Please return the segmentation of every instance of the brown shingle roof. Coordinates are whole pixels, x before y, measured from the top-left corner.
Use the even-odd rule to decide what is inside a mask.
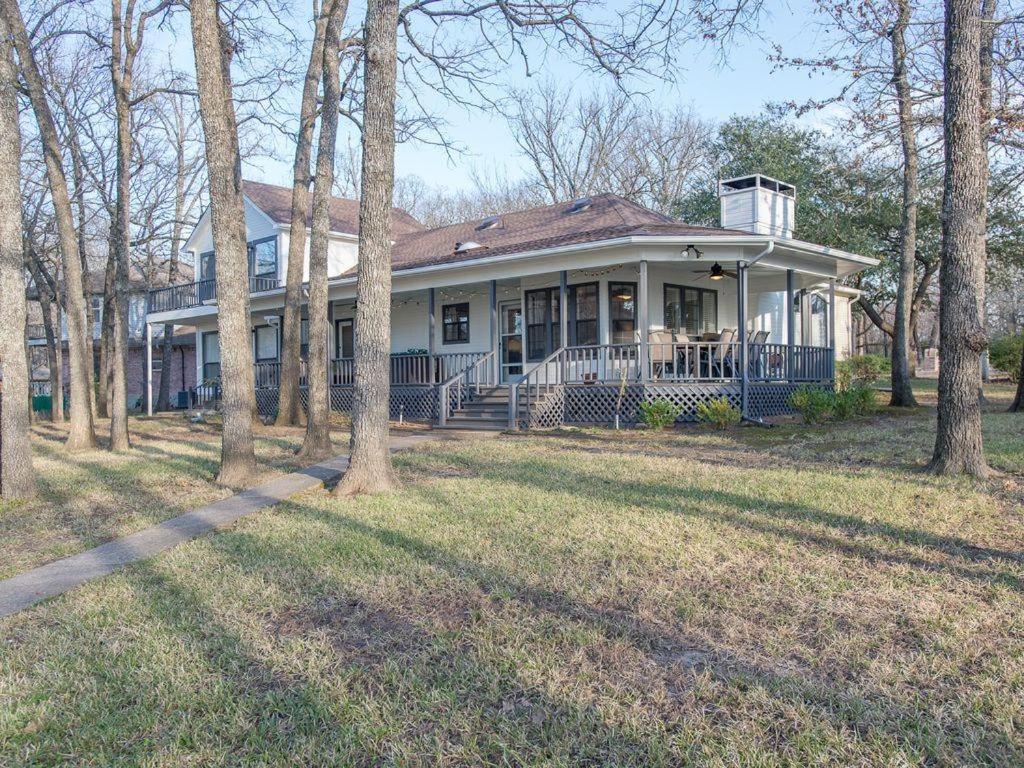
[[[745,235],[745,232],[688,225],[612,194],[591,197],[589,207],[571,213],[573,203],[558,203],[500,215],[494,228],[478,229],[482,221],[476,220],[411,234],[397,239],[392,256],[393,268],[397,270],[470,260],[479,258],[603,240],[634,235],[673,235],[684,236]],[[476,242],[482,247],[460,252],[456,252],[456,243]]]
[[[278,224],[291,224],[291,188],[250,181],[243,181],[243,192],[252,202]],[[354,234],[358,232],[359,201],[332,196],[329,212],[331,231]],[[396,236],[425,230],[423,225],[405,211],[398,208],[392,208],[393,228]],[[311,220],[311,209],[306,222],[308,227]]]

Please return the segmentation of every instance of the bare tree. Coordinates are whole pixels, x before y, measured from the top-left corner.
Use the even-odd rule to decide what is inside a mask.
[[[2,407],[0,411],[0,493],[5,500],[27,498],[35,493],[29,434],[30,420],[28,367],[24,344],[24,332],[27,313],[25,291],[25,274],[21,234],[22,208],[19,184],[20,172],[20,138],[17,97],[18,78],[6,24],[0,18],[0,323],[5,330],[0,335],[0,364],[3,372]]]
[[[918,188],[918,159],[916,123],[913,113],[913,99],[908,72],[906,33],[911,17],[910,0],[896,0],[897,17],[890,33],[892,56],[893,83],[896,95],[899,132],[903,158],[901,219],[899,241],[899,260],[896,296],[892,354],[890,406],[912,407],[917,405],[911,384],[910,357],[911,325],[910,311],[913,299],[917,242]]]
[[[216,279],[223,401],[223,423],[221,465],[218,480],[225,485],[240,486],[249,482],[256,470],[251,417],[255,411],[255,386],[252,349],[250,341],[250,306],[247,273],[247,247],[237,125],[232,97],[230,66],[235,45],[221,17],[218,0],[193,0],[190,7],[200,111],[205,137],[214,246],[217,262]]]
[[[938,426],[934,453],[928,469],[940,474],[968,474],[984,478],[987,472],[981,427],[980,388],[980,355],[987,345],[979,303],[984,276],[977,253],[983,250],[985,196],[979,119],[981,103],[981,21],[979,5],[971,0],[945,0],[944,126],[945,142],[945,190],[943,206],[943,241],[940,280],[940,365],[938,393]]]
[[[329,16],[322,53],[323,95],[314,187],[309,270],[309,351],[307,365],[308,397],[308,411],[305,437],[299,454],[308,459],[321,459],[329,456],[332,450],[330,435],[330,407],[328,385],[328,250],[330,226],[329,210],[333,187],[334,163],[340,99],[339,59],[341,46],[341,22],[347,10],[347,0],[328,0],[330,6],[324,10]]]
[[[306,242],[306,219],[309,208],[310,160],[316,110],[316,99],[324,63],[324,41],[331,0],[326,0],[322,12],[317,12],[318,3],[314,2],[315,27],[308,66],[304,77],[293,167],[293,180],[283,330],[279,399],[277,425],[291,425],[299,422],[299,381],[301,334],[300,305]]]
[[[341,496],[385,490],[394,486],[396,479],[389,453],[391,250],[391,209],[394,179],[395,118],[398,0],[369,0],[365,19],[364,73],[365,103],[362,130],[362,187],[360,199],[355,351],[355,383],[350,464],[334,492]]]
[[[88,343],[82,265],[67,182],[62,163],[61,146],[51,110],[46,98],[43,81],[37,65],[17,0],[0,0],[0,10],[11,34],[44,149],[44,156],[60,242],[64,274],[71,375],[71,422],[67,446],[73,450],[96,447],[91,401],[89,347]]]

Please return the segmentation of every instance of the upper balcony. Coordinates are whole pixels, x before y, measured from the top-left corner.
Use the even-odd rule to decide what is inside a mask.
[[[216,301],[216,279],[205,279],[191,283],[181,284],[153,290],[148,293],[147,312],[152,313],[171,311],[199,306]],[[266,277],[257,277],[249,276],[249,290],[251,294],[275,289],[281,286],[276,276]]]

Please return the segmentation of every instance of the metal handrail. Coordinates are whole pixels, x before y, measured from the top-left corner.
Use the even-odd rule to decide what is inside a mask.
[[[526,384],[526,406],[529,411],[533,391],[535,388],[538,397],[543,386],[545,394],[550,391],[551,387],[560,385],[564,378],[565,358],[566,347],[560,347],[539,363],[521,379],[510,386],[509,405],[509,429],[518,429],[519,398],[522,387]],[[548,381],[548,371],[552,363],[555,363],[555,383]],[[541,371],[544,375],[545,381],[542,385],[539,381]],[[539,379],[534,384],[533,379]]]
[[[445,426],[450,415],[449,408],[453,412],[463,407],[464,395],[468,393],[470,386],[474,387],[477,395],[479,395],[481,384],[494,384],[490,379],[493,372],[493,361],[495,357],[495,351],[491,350],[472,362],[462,370],[454,374],[439,385],[438,394],[438,420],[440,426]],[[455,407],[451,409],[451,389],[455,387]],[[483,375],[479,372],[482,367]]]

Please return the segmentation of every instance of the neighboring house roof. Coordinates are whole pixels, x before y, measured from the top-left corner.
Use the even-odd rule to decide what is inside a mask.
[[[243,192],[246,197],[278,225],[290,225],[292,188],[250,181],[243,181]],[[345,198],[331,197],[329,212],[331,231],[352,234],[358,233],[359,211],[359,201]],[[424,226],[406,211],[398,208],[392,208],[392,226],[396,236],[425,230]],[[312,200],[310,200],[310,210],[306,218],[306,225],[310,226],[311,218]]]

